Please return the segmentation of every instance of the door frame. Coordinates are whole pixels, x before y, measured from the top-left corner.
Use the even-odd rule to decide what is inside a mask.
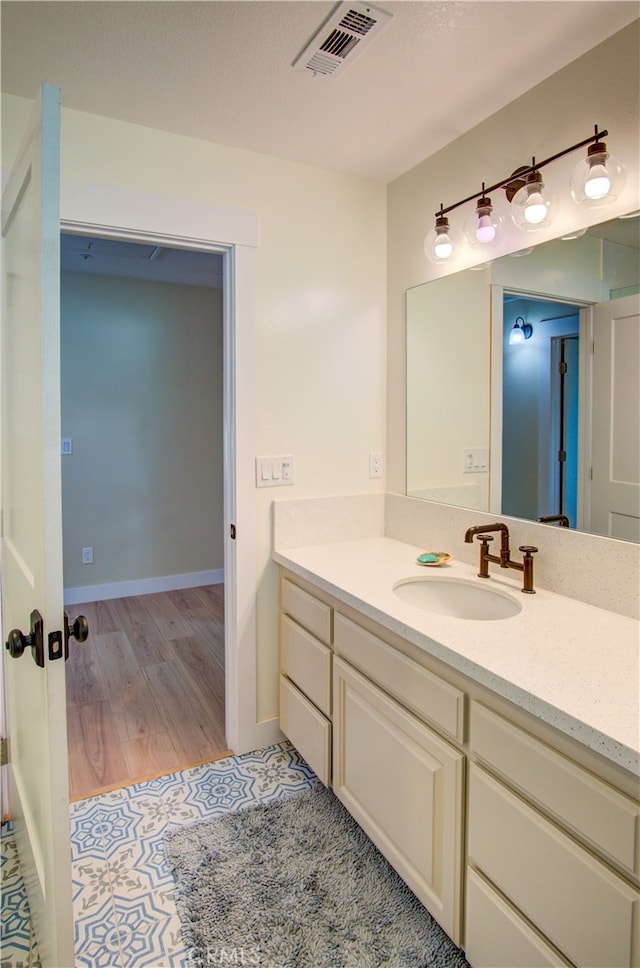
[[[61,187],[60,232],[221,253],[223,257],[223,416],[225,627],[225,730],[227,745],[236,753],[246,752],[273,741],[269,731],[265,737],[257,722],[256,657],[256,545],[254,477],[255,361],[255,255],[258,235],[257,213],[171,196],[166,196],[118,187],[62,179]],[[230,524],[235,524],[237,539],[231,539]]]
[[[489,510],[498,514],[502,513],[502,485],[503,385],[504,294],[568,305],[575,310],[579,318],[579,384],[581,391],[579,410],[578,446],[580,454],[585,455],[585,444],[591,433],[589,409],[590,389],[587,347],[591,345],[588,327],[589,311],[592,301],[562,293],[534,291],[514,286],[490,284],[490,313],[491,324],[490,329],[490,461]],[[578,468],[577,505],[576,529],[584,531],[584,492],[589,483],[585,481],[585,462],[580,456]]]

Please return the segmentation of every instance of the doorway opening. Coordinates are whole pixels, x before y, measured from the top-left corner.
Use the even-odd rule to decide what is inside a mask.
[[[532,520],[544,520],[575,529],[577,521],[579,408],[579,360],[580,306],[510,291],[503,296],[502,413],[502,513]]]
[[[71,654],[67,670],[71,799],[214,759],[228,752],[225,736],[224,506],[223,405],[223,254],[62,233],[61,342],[63,514],[65,601],[88,614],[91,638]]]

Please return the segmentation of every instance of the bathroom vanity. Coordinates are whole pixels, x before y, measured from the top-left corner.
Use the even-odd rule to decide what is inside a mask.
[[[454,617],[403,600],[393,586],[415,579],[482,585],[471,565],[453,559],[445,568],[422,568],[415,562],[421,548],[383,537],[277,550],[273,556],[280,566],[280,721],[283,732],[341,801],[474,966],[640,966],[640,806],[639,799],[638,622],[539,588],[534,595],[521,595],[519,578],[493,574],[486,585],[517,604],[511,617],[483,620]]]

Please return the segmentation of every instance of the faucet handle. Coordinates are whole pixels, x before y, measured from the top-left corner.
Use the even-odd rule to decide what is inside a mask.
[[[519,550],[524,553],[525,557],[529,557],[534,553],[538,552],[538,548],[534,546],[519,546]]]
[[[492,535],[484,533],[479,533],[477,537],[478,542],[486,546],[490,542],[494,540]]]

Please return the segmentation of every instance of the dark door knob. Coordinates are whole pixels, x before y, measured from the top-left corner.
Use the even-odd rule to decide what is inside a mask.
[[[76,641],[82,643],[88,638],[89,626],[88,621],[84,615],[77,616],[72,625],[69,625],[68,617],[65,612],[64,622],[65,626],[65,655],[68,654],[68,645],[70,637],[74,637]]]
[[[20,658],[29,646],[32,651],[32,656],[38,666],[44,667],[44,636],[42,615],[35,609],[30,616],[31,626],[30,634],[26,635],[19,629],[11,630],[6,641],[5,645],[11,657]]]

